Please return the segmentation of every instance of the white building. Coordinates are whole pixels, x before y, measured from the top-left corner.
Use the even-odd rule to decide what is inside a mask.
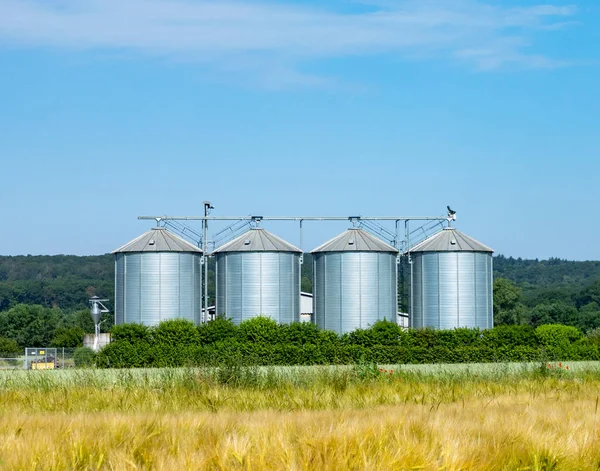
[[[301,292],[300,319],[301,322],[313,322],[313,293]]]

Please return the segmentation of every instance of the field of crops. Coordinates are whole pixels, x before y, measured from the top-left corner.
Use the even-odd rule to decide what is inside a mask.
[[[600,364],[592,363],[377,366],[369,363],[346,367],[312,367],[246,368],[233,365],[217,369],[0,371],[0,469],[390,469],[451,470],[549,469],[592,470],[600,466]]]

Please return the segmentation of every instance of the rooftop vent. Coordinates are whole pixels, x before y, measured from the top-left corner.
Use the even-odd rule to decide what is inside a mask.
[[[151,245],[155,245],[155,241],[156,240],[152,239],[150,240],[149,240],[148,244]]]

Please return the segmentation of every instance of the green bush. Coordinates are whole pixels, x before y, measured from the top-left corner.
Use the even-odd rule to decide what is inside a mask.
[[[97,353],[96,364],[98,367],[109,368],[124,368],[149,367],[154,366],[150,356],[150,344],[146,342],[132,343],[125,341],[113,341]]]
[[[536,338],[535,331],[531,326],[525,325],[501,325],[482,332],[483,337],[482,342],[492,348],[511,347],[523,346],[534,347],[538,347],[538,339]]]
[[[199,336],[199,343],[202,345],[206,345],[232,338],[236,336],[237,332],[237,326],[234,325],[231,319],[228,319],[223,316],[217,316],[216,319],[212,320],[197,327]]]
[[[96,354],[91,348],[85,347],[80,347],[75,350],[74,355],[74,360],[75,366],[80,368],[83,367],[89,367],[93,366],[95,362]]]
[[[412,329],[408,331],[407,339],[407,343],[412,347],[417,348],[422,348],[426,349],[434,347],[437,343],[437,335],[435,330],[431,328],[424,329]]]
[[[280,335],[284,329],[283,330],[276,321],[268,317],[259,316],[251,319],[246,320],[240,323],[237,331],[239,340],[242,342],[259,342],[276,343],[284,339]]]
[[[153,341],[155,343],[168,346],[194,346],[200,344],[200,335],[194,323],[184,319],[173,319],[171,320],[163,321],[152,331]]]
[[[0,357],[12,357],[23,353],[23,349],[19,346],[15,340],[6,338],[4,337],[0,337]]]
[[[319,328],[314,324],[307,322],[295,322],[289,325],[284,325],[280,326],[280,334],[282,338],[286,339],[287,342],[300,345],[315,344],[319,342]]]
[[[535,330],[535,334],[541,347],[563,348],[567,348],[570,344],[583,338],[583,335],[581,331],[575,327],[556,324],[538,326]]]
[[[150,328],[144,325],[138,324],[123,324],[121,325],[115,325],[111,330],[111,338],[113,342],[125,341],[133,344],[140,342],[150,342],[152,339]]]
[[[592,344],[600,346],[600,328],[596,328],[587,332],[586,337]]]
[[[72,348],[81,347],[83,344],[83,340],[85,333],[81,327],[76,326],[71,328],[61,327],[57,328],[55,332],[54,337],[50,345],[51,347],[62,348]]]
[[[310,323],[295,323],[288,325],[279,325],[270,318],[258,317],[243,322],[237,328],[230,320],[220,318],[197,327],[189,322],[180,320],[167,321],[150,328],[138,325],[113,327],[113,341],[96,356],[96,364],[101,367],[175,367],[197,365],[224,367],[235,365],[280,365],[353,364],[361,362],[384,364],[549,361],[588,360],[600,359],[600,345],[594,342],[594,337],[585,338],[577,328],[560,325],[541,326],[536,329],[526,326],[501,326],[483,331],[476,329],[432,330],[403,330],[391,322],[379,321],[368,329],[362,329],[340,336],[334,332],[322,330]]]

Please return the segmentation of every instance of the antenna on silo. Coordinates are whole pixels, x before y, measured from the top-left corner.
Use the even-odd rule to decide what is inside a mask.
[[[456,221],[456,211],[451,209],[450,206],[447,206],[448,214],[447,218],[448,222],[448,226],[450,227],[452,221]]]
[[[111,312],[104,306],[103,302],[108,302],[108,299],[101,299],[97,296],[93,296],[89,301],[91,305],[90,313],[94,323],[95,329],[93,349],[94,351],[98,350],[100,331],[100,318],[102,313],[106,313]]]

